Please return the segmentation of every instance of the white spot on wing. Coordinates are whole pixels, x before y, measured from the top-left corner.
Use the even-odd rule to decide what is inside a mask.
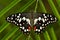
[[[23,26],[22,29],[25,29]]]
[[[49,16],[52,17],[52,15]]]
[[[37,31],[40,32],[40,29]]]
[[[53,20],[53,18],[50,19]]]
[[[17,18],[20,18],[20,16],[17,16]]]
[[[18,25],[18,24],[17,23],[17,25]]]
[[[45,16],[45,14],[42,15]]]
[[[19,21],[20,23],[22,19],[20,17]]]
[[[42,29],[42,27],[39,28]]]
[[[27,31],[29,31],[28,28]]]
[[[21,15],[19,12],[19,17]]]
[[[41,18],[41,17],[39,17],[38,19],[40,22]]]
[[[24,32],[28,31],[26,30],[25,28]]]
[[[38,31],[38,29],[34,30],[37,31]]]
[[[10,23],[9,17],[7,17],[7,21],[9,21]]]
[[[38,20],[39,19],[35,19],[34,22],[34,24],[36,24]]]
[[[30,20],[28,19],[25,20],[30,24]]]
[[[24,17],[21,19],[26,20],[26,18]]]
[[[45,22],[44,18],[40,19],[44,22]]]
[[[23,28],[21,27],[20,27],[21,29]]]
[[[14,16],[13,14],[12,17]]]
[[[45,15],[44,18],[47,18]]]
[[[19,25],[22,26],[22,24]]]
[[[41,25],[44,26],[44,24]]]
[[[15,21],[12,22],[15,23]]]

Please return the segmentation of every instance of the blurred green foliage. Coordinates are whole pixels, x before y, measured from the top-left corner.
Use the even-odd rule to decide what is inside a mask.
[[[60,34],[59,36],[60,32],[60,1],[58,0],[0,0],[0,40],[60,40]],[[12,14],[13,12],[13,14],[18,12],[37,12],[49,13],[53,14],[57,17],[58,21],[56,23],[48,25],[45,31],[41,34],[36,34],[32,31],[30,35],[24,35],[19,29],[16,25],[8,23],[6,20],[6,17]],[[37,13],[37,14],[38,14],[39,13]]]

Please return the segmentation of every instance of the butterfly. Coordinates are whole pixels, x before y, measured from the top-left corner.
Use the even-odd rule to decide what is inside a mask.
[[[12,23],[18,26],[20,30],[21,30],[23,33],[29,34],[32,28],[32,26],[31,26],[32,24],[31,24],[30,15],[29,15],[30,13],[16,13],[16,14],[13,14],[9,16],[6,19],[9,22]],[[46,14],[46,13],[36,13],[36,14],[34,14],[35,16],[32,15],[33,16],[33,18],[31,17],[33,19],[33,29],[35,33],[41,33],[46,27],[48,25],[57,21],[57,18],[54,15],[51,14]],[[33,19],[34,18],[34,19]]]

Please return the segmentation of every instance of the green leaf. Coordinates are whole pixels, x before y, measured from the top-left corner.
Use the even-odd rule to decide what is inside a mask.
[[[52,25],[48,25],[50,26],[49,29],[50,32],[49,32],[52,40],[57,40],[54,30]]]
[[[18,39],[19,35],[21,38],[22,34],[21,32],[18,32],[18,34],[14,35],[11,40],[13,40]]]
[[[60,0],[56,0],[57,3],[60,8]]]
[[[8,40],[18,29],[19,28],[15,27],[11,29],[12,30],[8,32],[1,40]]]
[[[37,0],[34,12],[36,13],[38,4],[38,0]]]
[[[0,18],[8,11],[18,3],[22,0],[15,0],[13,1],[6,7],[0,12]]]
[[[18,35],[15,39],[14,37],[14,40],[18,40],[19,38],[23,36],[23,34]],[[23,38],[24,40],[24,37]]]
[[[22,12],[35,2],[35,0],[30,0],[26,5],[25,3],[24,7],[22,7],[19,11]],[[21,11],[21,10],[22,10],[23,11]]]
[[[51,40],[47,31],[43,32],[43,33],[45,40]]]
[[[47,12],[43,3],[42,0],[39,0],[40,5],[41,7],[41,11],[45,13],[47,13]]]
[[[8,24],[4,23],[0,28],[0,33],[7,27],[9,26],[9,22]]]

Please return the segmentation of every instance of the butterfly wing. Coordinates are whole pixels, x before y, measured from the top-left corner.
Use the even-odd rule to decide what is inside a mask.
[[[57,21],[56,17],[54,15],[48,14],[40,14],[36,16],[38,16],[38,17],[34,19],[34,24],[33,28],[34,26],[34,31],[37,33],[41,33],[45,28],[47,25],[53,23]]]
[[[16,13],[18,14],[14,14],[8,17],[7,16],[7,21],[11,23],[13,23],[18,26],[19,26],[19,27],[23,33],[30,33],[31,29],[30,17],[29,19],[28,15],[29,17],[28,13],[27,16],[24,12],[23,14],[21,13]],[[56,17],[54,15],[48,14],[38,14],[34,20],[34,25],[33,26],[34,30],[36,33],[40,33],[45,29],[47,25],[53,23],[57,21]]]
[[[11,23],[13,23],[18,26],[19,26],[19,27],[23,33],[29,33],[31,29],[30,22],[30,20],[25,14],[19,13],[15,14],[14,14],[8,17],[7,16],[7,21]]]

